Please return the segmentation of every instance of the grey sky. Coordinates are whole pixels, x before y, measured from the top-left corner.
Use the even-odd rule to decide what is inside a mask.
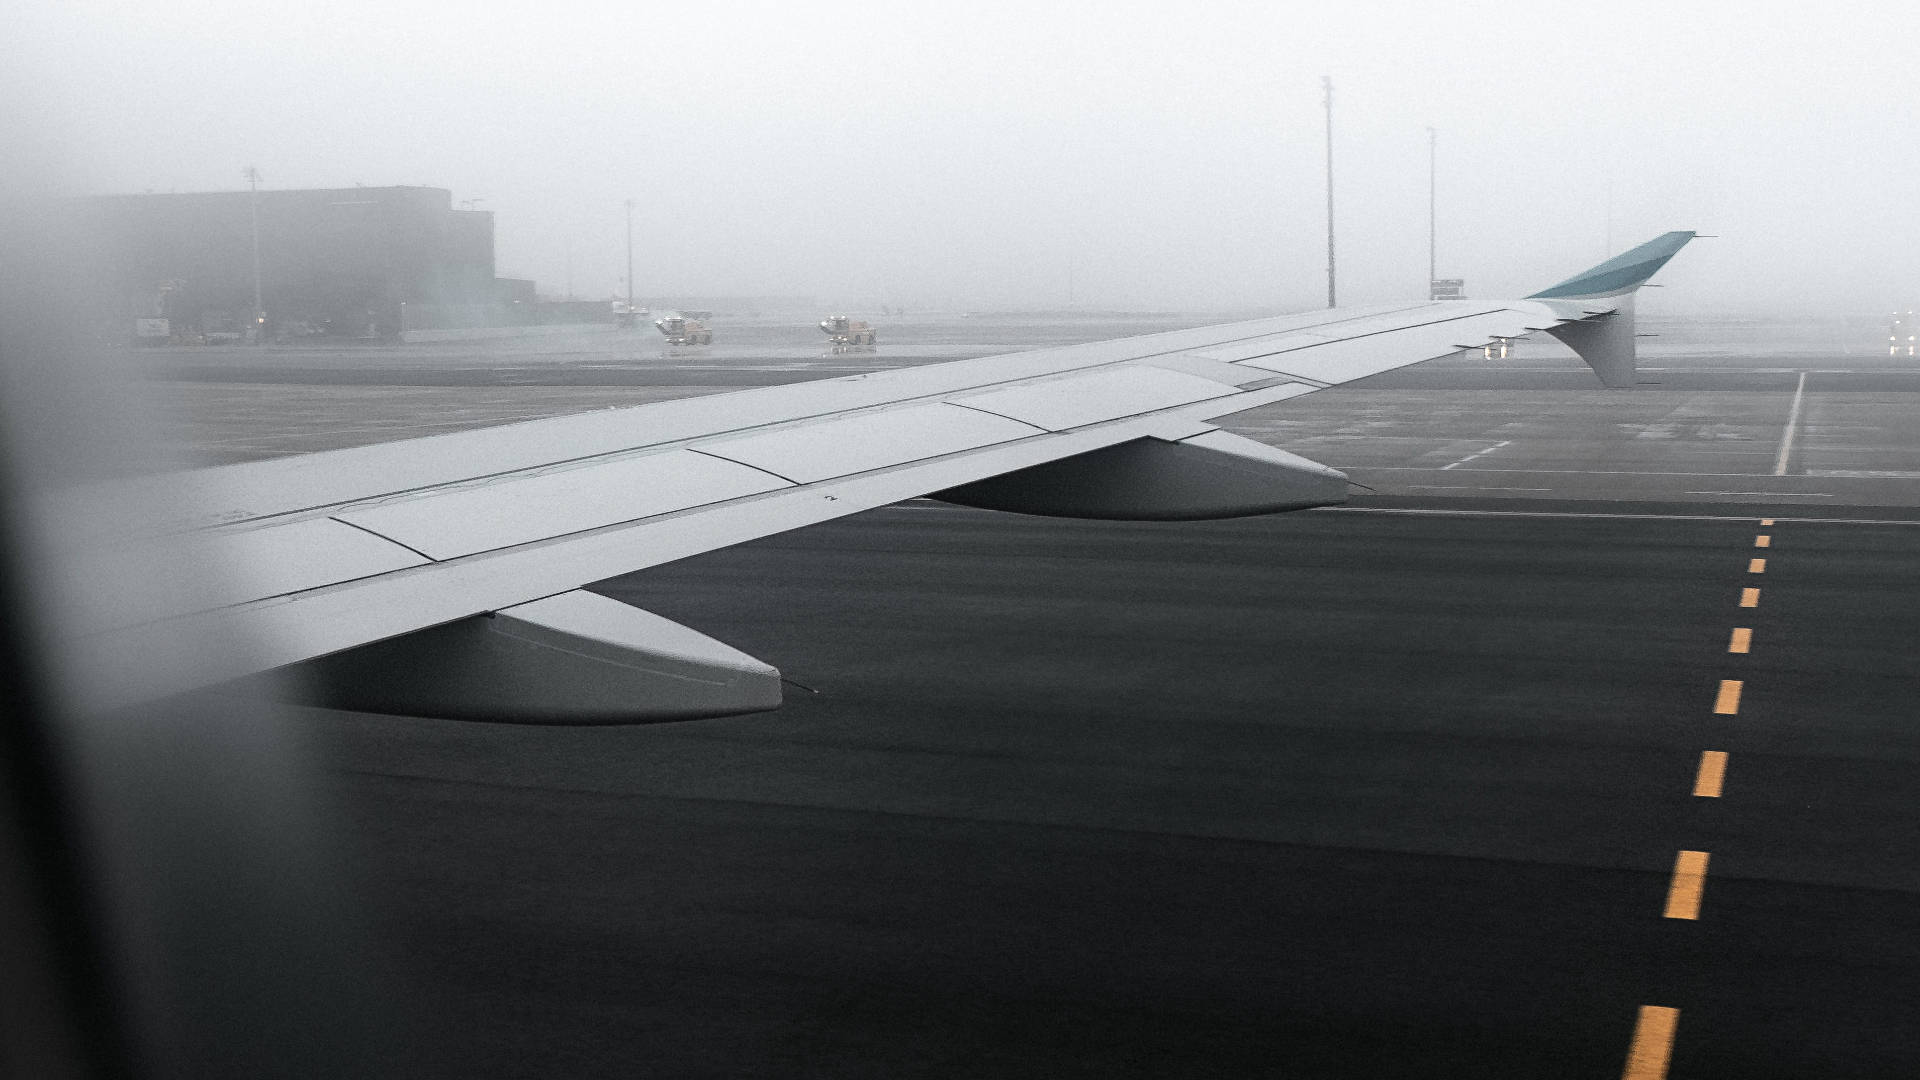
[[[1319,75],[1335,78],[1342,302],[1418,297],[1426,271],[1426,125],[1440,128],[1441,266],[1483,297],[1529,292],[1603,257],[1610,184],[1616,249],[1674,227],[1719,234],[1675,261],[1648,306],[1664,311],[1870,311],[1920,300],[1920,234],[1913,217],[1920,177],[1920,16],[1907,4],[1326,4],[487,4],[410,5],[352,0],[285,10],[229,1],[133,5],[86,0],[16,15],[12,52],[70,163],[69,186],[89,192],[239,188],[241,167],[256,163],[270,186],[431,184],[496,212],[499,270],[564,292],[571,248],[575,294],[609,296],[623,268],[622,199],[636,198],[642,294],[805,293],[835,305],[979,306],[1064,304],[1070,261],[1083,305],[1309,308],[1324,301]]]

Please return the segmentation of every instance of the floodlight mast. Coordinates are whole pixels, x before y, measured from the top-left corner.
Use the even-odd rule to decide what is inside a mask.
[[[1326,179],[1327,201],[1327,254],[1328,308],[1336,308],[1334,216],[1333,161],[1333,90],[1330,76],[1322,76],[1326,122]]]
[[[258,184],[261,175],[255,166],[249,165],[242,170],[250,185],[251,239],[252,251],[253,300],[253,336],[255,344],[265,344],[265,315],[262,304],[261,267],[259,225]]]
[[[1437,130],[1429,125],[1430,177],[1429,192],[1429,293],[1431,297],[1432,282],[1437,279]]]
[[[627,293],[626,304],[627,318],[630,322],[637,323],[637,318],[634,313],[633,250],[633,214],[634,200],[630,198],[625,201],[626,217],[626,253],[627,257],[626,275]]]

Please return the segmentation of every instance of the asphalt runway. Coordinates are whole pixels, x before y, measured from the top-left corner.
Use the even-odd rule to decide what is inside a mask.
[[[552,730],[315,713],[386,937],[417,983],[412,997],[448,1026],[450,1074],[474,1076],[1620,1076],[1639,1006],[1678,1008],[1674,1077],[1913,1076],[1920,1063],[1912,1010],[1920,996],[1919,735],[1910,722],[1920,525],[1779,521],[1769,528],[1705,505],[1645,516],[1534,515],[1453,500],[1456,513],[1318,512],[1222,523],[1148,525],[1060,522],[910,504],[633,575],[601,588],[765,657],[805,686],[776,714],[651,728]],[[1677,851],[1711,853],[1698,920],[1662,917]],[[1703,750],[1729,753],[1722,797],[1692,795]],[[1721,679],[1745,683],[1737,715],[1714,714]],[[1772,537],[1765,573],[1748,572],[1758,533]],[[1749,654],[1728,654],[1732,627],[1752,630]],[[1761,581],[1759,608],[1738,604]]]
[[[797,684],[776,714],[650,728],[549,730],[308,711],[370,909],[448,1076],[946,1076],[1621,1077],[1644,1006],[1673,1009],[1672,1077],[1907,1077],[1919,1075],[1920,736],[1909,720],[1920,615],[1920,367],[1882,355],[1859,324],[1670,324],[1644,350],[1640,387],[1605,392],[1573,356],[1548,344],[1440,361],[1231,418],[1229,428],[1344,469],[1368,489],[1346,508],[1231,522],[1149,525],[1050,521],[912,503],[633,575],[599,587],[776,663]],[[1162,327],[1155,321],[929,319],[887,331],[875,357],[809,355],[775,319],[714,350],[672,354],[605,333],[477,345],[319,350],[174,350],[145,357],[171,447],[204,460],[235,461]],[[1708,750],[1726,754],[1720,795],[1698,795]],[[1677,874],[1682,852],[1705,853],[1703,875]]]

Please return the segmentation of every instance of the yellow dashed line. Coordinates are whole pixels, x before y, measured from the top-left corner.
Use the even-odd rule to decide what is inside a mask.
[[[1654,1006],[1642,1006],[1639,1011],[1622,1080],[1662,1080],[1666,1077],[1677,1023],[1678,1010],[1670,1007]]]
[[[1652,1005],[1640,1007],[1622,1080],[1666,1080],[1678,1018],[1678,1009]],[[1698,920],[1710,855],[1706,852],[1683,850],[1677,854],[1663,915],[1670,919]],[[1701,753],[1693,793],[1697,797],[1720,798],[1723,790],[1728,754],[1723,751],[1708,750]],[[1742,680],[1721,680],[1713,711],[1720,715],[1737,715],[1743,684]],[[1728,653],[1747,654],[1751,649],[1752,628],[1737,627],[1732,630]],[[1760,589],[1743,588],[1740,601],[1741,608],[1758,608]],[[1765,573],[1766,559],[1751,558],[1747,572],[1754,574]],[[1767,533],[1755,537],[1755,548],[1770,549],[1771,537]],[[1776,524],[1773,518],[1762,518],[1759,524],[1767,528]]]
[[[1664,912],[1666,919],[1698,920],[1709,856],[1706,852],[1682,850],[1677,856]]]
[[[1716,698],[1714,710],[1716,714],[1729,715],[1737,714],[1743,685],[1742,680],[1722,680]]]
[[[1697,797],[1721,798],[1728,756],[1726,752],[1709,750],[1702,752],[1693,793]]]

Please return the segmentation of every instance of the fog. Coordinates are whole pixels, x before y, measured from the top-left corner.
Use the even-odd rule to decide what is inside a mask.
[[[1920,16],[1906,4],[1442,4],[664,5],[638,3],[405,5],[358,0],[294,9],[233,2],[128,5],[87,0],[14,12],[9,50],[17,113],[37,121],[39,151],[16,139],[15,165],[41,165],[54,187],[76,193],[236,189],[252,164],[270,187],[431,184],[495,213],[499,273],[536,279],[545,295],[610,296],[624,273],[624,199],[636,200],[637,291],[643,295],[800,294],[842,307],[1060,307],[1293,310],[1325,303],[1322,74],[1334,78],[1340,301],[1350,304],[1422,297],[1427,272],[1428,126],[1438,129],[1439,269],[1480,298],[1524,294],[1669,228],[1717,234],[1677,259],[1645,306],[1658,312],[1875,311],[1920,300],[1913,208],[1920,158],[1914,112]]]

